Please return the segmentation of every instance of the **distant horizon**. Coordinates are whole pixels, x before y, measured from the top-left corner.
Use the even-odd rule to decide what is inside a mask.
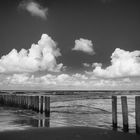
[[[117,90],[119,89],[115,89],[111,90],[113,89],[100,90],[96,89],[98,90],[78,90],[68,89],[70,90],[62,89],[63,90],[59,89],[54,90],[50,89],[51,90],[43,89],[37,90],[29,89],[31,90],[26,89],[28,90],[22,89],[24,90],[20,89],[22,90],[18,89],[16,90],[10,89],[6,90],[0,90],[0,92],[9,91],[31,91],[36,92],[43,91],[47,92],[48,91],[83,91],[81,92],[85,91],[89,91],[92,92],[96,91],[100,92],[104,92],[108,91],[106,92],[111,91],[109,92],[114,91],[132,91],[139,92],[140,90],[140,89],[137,90],[133,89],[127,90],[128,89],[123,89]]]

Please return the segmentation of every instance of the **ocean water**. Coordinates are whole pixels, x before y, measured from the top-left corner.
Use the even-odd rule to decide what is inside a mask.
[[[46,118],[43,114],[39,114],[32,111],[19,109],[18,108],[8,107],[0,107],[0,131],[19,130],[29,129],[35,127],[54,127],[77,126],[82,126],[95,127],[108,129],[112,129],[112,109],[111,102],[112,104],[111,96],[115,94],[118,98],[118,105],[117,103],[118,111],[118,130],[122,132],[122,115],[120,98],[123,94],[127,96],[128,103],[129,121],[129,129],[132,134],[135,130],[135,97],[136,95],[140,95],[140,92],[136,91],[81,91],[83,92],[77,91],[39,91],[35,92],[23,91],[19,93],[22,94],[22,93],[31,94],[41,94],[50,96],[51,102],[50,107],[51,105],[51,113],[50,118]],[[18,93],[18,91],[12,91],[12,93]]]

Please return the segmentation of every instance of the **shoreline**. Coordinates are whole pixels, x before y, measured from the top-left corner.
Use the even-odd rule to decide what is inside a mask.
[[[124,140],[124,139],[131,140],[136,140],[140,139],[140,135],[133,133],[118,132],[118,131],[102,129],[98,128],[88,127],[59,127],[55,128],[36,128],[24,130],[15,130],[0,132],[0,140],[12,140],[10,139],[17,140],[94,140],[119,140],[117,139]]]

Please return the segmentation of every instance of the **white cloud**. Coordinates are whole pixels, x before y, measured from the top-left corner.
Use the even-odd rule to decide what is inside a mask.
[[[79,73],[77,73],[72,75],[68,74],[62,74],[56,75],[48,74],[41,76],[37,76],[30,74],[15,74],[7,76],[5,74],[5,78],[2,78],[3,80],[0,81],[0,86],[3,85],[9,85],[12,87],[19,86],[26,87],[27,89],[31,87],[33,89],[37,87],[41,89],[78,89],[82,90],[102,89],[123,89],[121,88],[129,89],[133,88],[137,86],[137,89],[140,85],[140,78],[137,82],[135,79],[131,80],[130,78],[110,79],[105,79],[101,78],[97,79],[91,79],[90,76],[86,75],[83,75]],[[1,75],[0,77],[1,78]]]
[[[100,63],[93,63],[91,64],[87,63],[83,63],[83,66],[86,67],[90,67],[94,68],[98,66],[102,66],[102,64]]]
[[[32,16],[36,16],[42,18],[42,19],[46,19],[47,17],[48,8],[45,8],[43,7],[38,3],[34,1],[23,1],[19,4],[19,8],[21,8],[29,12]]]
[[[45,85],[62,86],[76,86],[78,82],[79,83],[83,83],[85,80],[89,79],[84,75],[80,74],[76,74],[72,75],[64,74],[55,75],[49,74],[41,76],[37,76],[37,77],[33,75],[27,74],[14,74],[12,75],[11,75],[5,78],[7,82],[7,83],[12,84],[18,84],[33,85],[37,85],[35,84],[41,85]]]
[[[74,51],[82,51],[91,55],[93,55],[95,53],[93,47],[92,41],[90,40],[85,39],[81,38],[79,40],[75,40],[75,44],[74,48],[71,49]]]
[[[131,82],[130,78],[124,78],[122,81],[126,83],[130,83]]]
[[[93,74],[100,77],[112,78],[121,77],[138,76],[140,76],[140,51],[135,51],[131,52],[123,50],[122,49],[116,48],[114,52],[112,53],[111,60],[111,65],[104,69],[102,68],[101,64],[97,65],[96,66],[94,70],[93,69]]]
[[[77,74],[73,74],[72,76],[77,79],[82,80],[87,80],[89,78],[85,75],[83,75],[79,73],[75,73]]]
[[[90,67],[92,65],[88,63],[83,63],[83,66],[86,67]]]
[[[29,76],[26,74],[13,74],[13,76],[9,76],[5,79],[9,82],[7,83],[20,84],[26,84],[29,79]]]
[[[94,67],[101,67],[103,65],[100,63],[93,63],[92,66],[92,67],[96,68]]]
[[[16,72],[31,72],[40,71],[44,70],[51,71],[55,72],[60,71],[63,66],[63,64],[57,64],[56,60],[56,56],[57,57],[61,55],[59,48],[56,47],[56,43],[53,41],[51,37],[50,37],[46,34],[42,34],[41,38],[38,42],[38,44],[32,44],[31,48],[29,50],[21,49],[20,53],[19,51],[18,53],[16,49],[13,49],[10,53],[6,55],[1,57],[0,62],[0,71],[1,73]]]

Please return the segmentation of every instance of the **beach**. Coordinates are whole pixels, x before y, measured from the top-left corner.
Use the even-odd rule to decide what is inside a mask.
[[[88,93],[90,92],[78,93],[70,92],[69,94],[61,93],[49,93],[51,101],[50,108],[51,106],[51,112],[50,117],[46,117],[42,114],[37,113],[31,110],[22,109],[14,107],[0,107],[0,140],[12,140],[10,139],[19,140],[61,140],[97,140],[112,140],[110,139],[116,140],[120,139],[121,140],[125,139],[130,140],[136,140],[140,138],[140,135],[135,133],[135,113],[134,107],[135,103],[134,101],[136,93],[135,94],[130,92],[126,93],[120,92],[107,92],[103,92],[99,93],[95,92]],[[122,121],[122,117],[120,96],[127,95],[128,99],[129,107],[129,132],[127,133],[123,132]],[[115,94],[118,96],[118,130],[113,130],[112,125],[111,100],[111,96]],[[44,95],[48,95],[47,93]]]
[[[114,131],[113,130],[109,130],[97,128],[85,127],[61,127],[59,128],[38,128],[40,129],[35,128],[26,130],[10,131],[0,132],[0,140],[136,140],[140,139],[140,135],[127,133]]]
[[[67,94],[62,92],[50,93],[51,92],[44,94],[50,96],[51,101],[50,105],[51,109],[50,117],[46,118],[43,114],[39,114],[31,110],[9,107],[0,107],[0,132],[4,131],[15,130],[23,130],[27,129],[47,127],[47,128],[64,127],[94,127],[103,129],[112,130],[112,125],[111,100],[111,96],[113,95],[117,95],[118,97],[118,131],[122,131],[123,126],[122,125],[122,115],[121,108],[120,95],[124,95],[124,92],[115,92],[111,91],[113,92],[90,92],[92,93],[86,92],[71,92],[67,93]],[[134,99],[136,94],[135,92],[131,93],[132,92],[125,93],[125,96],[127,94],[128,99],[129,115],[129,132],[131,133],[135,133],[135,104]],[[36,93],[37,95],[40,94],[41,96],[41,93]],[[31,94],[27,91],[25,93]]]

